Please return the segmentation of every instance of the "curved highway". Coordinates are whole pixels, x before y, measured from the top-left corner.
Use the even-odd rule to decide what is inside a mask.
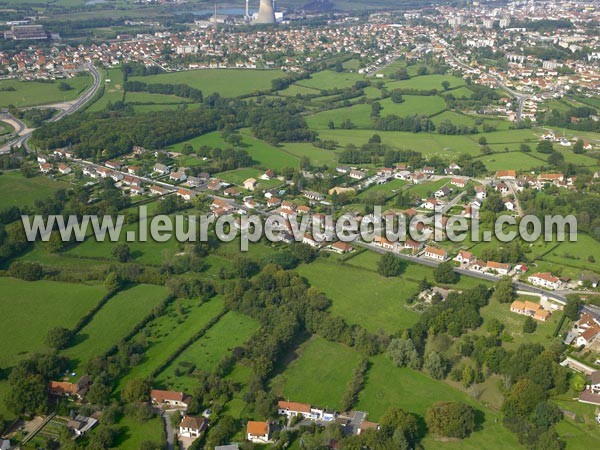
[[[83,67],[92,74],[93,80],[93,86],[89,89],[67,109],[60,112],[48,121],[51,122],[56,122],[69,115],[73,114],[82,108],[87,102],[91,100],[100,88],[102,79],[100,73],[97,68],[90,64],[87,64]],[[26,125],[21,121],[8,113],[9,119],[15,122],[19,128],[17,132],[18,137],[2,146],[0,149],[0,154],[4,154],[9,152],[11,147],[25,147],[29,152],[28,141],[31,137],[34,130],[30,130],[26,133],[22,135],[18,135],[27,129]]]

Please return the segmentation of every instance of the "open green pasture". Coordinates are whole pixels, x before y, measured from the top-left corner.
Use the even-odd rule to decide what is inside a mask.
[[[150,322],[133,340],[145,340],[148,344],[143,360],[137,365],[133,367],[130,371],[119,383],[120,388],[125,385],[128,380],[136,378],[147,378],[176,351],[214,318],[223,311],[224,305],[222,298],[218,297],[213,299],[206,303],[202,303],[197,299],[178,299],[170,304],[165,314]]]
[[[87,88],[91,86],[91,76],[81,76],[63,80],[58,80],[54,82],[19,81],[20,80],[0,80],[0,89],[2,89],[0,97],[0,108],[5,108],[11,105],[18,107],[23,107],[52,104],[66,102],[74,100],[80,96]],[[61,82],[67,83],[71,88],[70,90],[62,91],[59,88]],[[16,90],[6,90],[7,88]]]
[[[62,181],[55,180],[43,175],[39,175],[32,178],[25,178],[20,171],[9,171],[0,175],[0,189],[2,193],[0,200],[0,209],[4,209],[13,206],[21,206],[32,205],[35,200],[42,200],[52,196],[57,190],[66,189],[70,186]]]
[[[406,307],[406,299],[418,291],[418,285],[401,277],[387,279],[372,271],[338,263],[331,259],[329,260],[320,259],[308,265],[299,266],[298,272],[307,279],[312,286],[325,293],[332,303],[330,310],[332,314],[343,317],[348,323],[361,325],[373,332],[381,330],[391,333],[410,326],[418,320],[418,315]]]
[[[196,368],[202,370],[211,371],[224,356],[228,354],[236,347],[245,343],[258,328],[258,323],[247,316],[234,312],[229,312],[207,331],[205,335],[189,347],[171,364],[158,376],[158,382],[172,389],[191,390],[194,385],[194,377],[186,372],[192,369]]]
[[[307,403],[323,408],[339,409],[347,386],[352,378],[353,372],[361,358],[360,354],[350,348],[338,343],[331,342],[319,337],[314,337],[303,344],[296,350],[295,359],[286,367],[285,371],[274,378],[271,383],[272,388],[277,396],[292,401]]]
[[[249,94],[258,91],[271,89],[271,81],[285,76],[281,71],[277,70],[211,69],[202,69],[200,70],[192,70],[139,77],[131,77],[131,81],[140,81],[150,84],[162,83],[169,84],[185,84],[195,88],[199,89],[206,95],[214,93],[218,93],[223,97],[236,97]]]
[[[95,357],[101,356],[127,336],[136,325],[149,315],[153,308],[166,299],[168,291],[165,287],[150,285],[136,285],[120,292],[112,298],[97,312],[93,318],[74,338],[74,344],[61,353],[72,361],[71,371],[76,372],[79,377],[83,374],[79,372],[86,362]]]
[[[89,311],[97,304],[106,292],[102,286],[43,281],[29,282],[11,278],[0,278],[0,316],[4,321],[4,330],[0,348],[0,366],[5,367],[13,364],[18,360],[32,353],[46,348],[45,339],[48,331],[55,327],[73,327]]]

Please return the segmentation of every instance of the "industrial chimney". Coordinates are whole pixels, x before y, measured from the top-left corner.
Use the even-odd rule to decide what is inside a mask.
[[[273,0],[260,0],[260,5],[259,9],[258,16],[256,23],[261,24],[272,24],[276,23],[275,15],[273,5]]]

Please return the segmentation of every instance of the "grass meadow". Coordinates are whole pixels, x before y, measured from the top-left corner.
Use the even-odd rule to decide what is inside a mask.
[[[289,167],[297,167],[299,164],[299,158],[276,147],[253,137],[250,130],[245,129],[241,132],[243,141],[240,149],[246,150],[259,167],[277,170]],[[204,145],[212,147],[229,148],[232,146],[223,140],[220,132],[212,132],[169,147],[170,151],[180,152],[184,145],[189,144],[196,150]]]
[[[392,333],[410,326],[417,321],[418,315],[406,307],[406,299],[419,291],[416,283],[408,281],[402,277],[385,279],[374,271],[353,266],[341,264],[331,260],[320,259],[310,264],[301,266],[297,269],[300,274],[307,279],[312,286],[325,293],[332,303],[330,310],[332,314],[343,317],[349,324],[359,324],[373,332],[380,330]]]
[[[128,380],[135,378],[147,378],[176,351],[206,325],[224,309],[223,299],[219,297],[212,299],[206,303],[201,303],[196,299],[179,299],[170,304],[165,314],[150,322],[134,339],[146,340],[148,344],[142,362],[133,367],[129,372],[119,383],[119,388],[123,387]]]
[[[131,416],[125,415],[116,424],[124,430],[120,433],[115,447],[124,450],[140,450],[144,441],[149,441],[157,444],[161,444],[166,441],[163,419],[158,416],[146,421],[141,421]]]
[[[72,361],[71,371],[75,372],[79,375],[83,365],[91,359],[104,354],[128,335],[131,330],[147,316],[149,315],[153,308],[161,303],[168,295],[167,289],[161,286],[147,285],[136,285],[120,292],[113,297],[97,312],[93,318],[74,338],[74,345],[61,352]]]
[[[54,82],[43,82],[11,80],[0,80],[0,89],[14,88],[14,91],[9,91],[3,90],[0,99],[0,108],[5,108],[11,105],[18,107],[24,107],[60,103],[75,100],[92,84],[91,76],[81,76],[63,80],[58,80]],[[72,89],[63,92],[58,88],[61,82],[66,82]]]
[[[52,196],[58,190],[65,189],[69,187],[66,183],[52,179],[43,175],[39,175],[29,179],[24,177],[20,171],[8,171],[0,175],[0,189],[3,193],[0,199],[0,209],[4,209],[13,206],[19,206],[32,205],[35,200],[41,200]]]
[[[204,95],[208,95],[214,93],[218,93],[223,97],[236,97],[249,94],[258,91],[271,89],[271,81],[278,78],[283,78],[284,74],[278,70],[274,70],[214,69],[208,70],[194,70],[139,77],[131,77],[131,81],[140,81],[150,84],[160,83],[175,84],[186,84],[194,88],[201,89]]]
[[[361,358],[360,354],[342,344],[331,342],[316,336],[303,344],[296,350],[297,356],[286,368],[284,372],[280,374],[272,380],[271,387],[277,396],[293,401],[304,402],[324,408],[339,409],[347,386],[352,378],[353,372]]]
[[[106,292],[102,286],[43,281],[29,282],[11,278],[0,278],[0,316],[4,319],[3,334],[0,356],[0,366],[4,368],[14,364],[17,360],[25,357],[29,354],[44,348],[46,335],[49,330],[55,327],[72,327],[103,298]]]
[[[235,312],[229,312],[207,331],[205,335],[189,347],[157,377],[158,383],[173,390],[192,390],[195,381],[192,375],[182,374],[178,376],[178,370],[185,371],[191,368],[195,368],[209,371],[213,369],[222,358],[236,347],[245,343],[258,328],[258,323],[250,318]]]

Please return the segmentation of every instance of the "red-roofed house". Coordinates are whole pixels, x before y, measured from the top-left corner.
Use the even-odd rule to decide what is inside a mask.
[[[446,260],[448,256],[447,252],[445,250],[430,246],[428,246],[425,251],[424,256],[427,258],[437,260],[442,262]]]
[[[190,398],[187,394],[181,392],[158,390],[152,390],[150,395],[152,403],[159,406],[163,405],[183,407],[183,408],[187,408]]]
[[[270,442],[270,424],[267,422],[263,422],[249,421],[247,424],[247,438],[250,442],[261,444],[265,444]]]
[[[558,278],[553,276],[549,273],[535,273],[528,278],[528,280],[531,284],[548,289],[554,290],[559,289],[562,284],[561,280]]]

